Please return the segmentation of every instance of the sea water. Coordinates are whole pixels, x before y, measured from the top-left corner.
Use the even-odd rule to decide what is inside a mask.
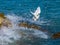
[[[28,0],[5,0],[3,1],[3,0],[0,0],[0,12],[5,14],[8,19],[9,18],[12,22],[13,23],[13,28],[6,28],[6,27],[2,27],[2,29],[0,30],[0,34],[1,36],[0,36],[0,40],[3,40],[3,43],[5,43],[5,44],[3,44],[1,43],[1,45],[9,45],[10,44],[10,45],[59,45],[60,43],[59,43],[60,41],[58,38],[57,40],[49,39],[47,37],[50,35],[47,35],[49,33],[47,32],[46,36],[47,36],[46,38],[42,38],[40,37],[41,35],[40,34],[42,33],[43,35],[42,37],[45,36],[45,32],[39,32],[39,31],[35,31],[36,33],[34,33],[34,31],[30,31],[35,29],[30,29],[29,31],[25,32],[25,30],[27,30],[27,29],[25,29],[23,27],[20,28],[20,27],[17,26],[16,24],[18,23],[19,21],[23,20],[23,21],[26,21],[26,20],[32,22],[32,23],[38,24],[38,25],[41,25],[44,29],[50,31],[50,33],[56,33],[56,32],[59,32],[60,29],[60,21],[59,21],[60,20],[60,15],[59,14],[60,14],[60,9],[59,9],[60,7],[59,4],[60,4],[59,2],[59,0],[51,0],[49,1],[49,0],[44,1],[44,0],[29,0],[29,1]],[[34,12],[38,6],[41,7],[41,14],[40,14],[41,15],[40,18],[37,21],[34,21],[32,20],[33,15],[31,13],[30,11]],[[34,38],[34,39],[28,38],[31,35],[30,33],[32,32],[32,33],[34,33],[32,36],[32,38]],[[22,36],[21,32],[23,32],[24,35]],[[22,30],[19,32],[19,30]],[[20,34],[17,33],[19,32]],[[19,41],[16,40],[19,40]],[[37,34],[35,35],[35,34]],[[12,38],[12,37],[14,37]],[[37,38],[37,37],[39,37]],[[16,43],[16,42],[18,42]],[[17,30],[16,30],[17,29]],[[18,31],[17,31],[18,30]],[[34,37],[35,37],[35,38]],[[47,38],[47,39],[46,38]],[[18,43],[18,44],[17,44]]]

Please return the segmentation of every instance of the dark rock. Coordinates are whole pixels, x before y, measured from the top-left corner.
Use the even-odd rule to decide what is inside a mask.
[[[60,38],[60,32],[53,34],[52,37],[54,39]]]
[[[26,22],[23,22],[17,25],[20,25],[18,26],[30,28],[37,29],[39,30],[41,27],[34,24],[30,24]]]

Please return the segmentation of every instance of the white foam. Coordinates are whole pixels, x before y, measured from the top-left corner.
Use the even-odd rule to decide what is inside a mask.
[[[20,33],[22,29],[24,32],[25,33],[28,34],[28,32],[25,32],[26,31],[28,30],[31,31],[29,30],[33,31],[35,32],[31,34],[41,38],[48,39],[48,35],[41,31],[34,30],[32,29],[25,28],[21,27],[23,28],[17,26],[18,21],[24,19],[24,18],[17,16],[16,16],[12,14],[13,15],[6,15],[6,17],[10,20],[11,20],[12,25],[13,23],[13,27],[12,28],[2,27],[0,30],[1,34],[0,32],[0,39],[3,39],[1,40],[11,43],[15,41],[14,40],[16,40],[19,40],[22,36],[22,34]],[[15,39],[13,40],[10,39],[11,38]]]

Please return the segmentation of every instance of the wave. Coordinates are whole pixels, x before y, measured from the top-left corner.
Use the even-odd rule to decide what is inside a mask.
[[[27,21],[32,23],[35,23],[40,25],[44,25],[43,23],[47,23],[47,21],[44,21],[42,20],[42,21],[33,21],[32,19],[26,19],[26,18],[24,18],[22,16],[17,16],[18,15],[12,14],[11,16],[10,14],[5,15],[11,22],[13,26],[12,26],[12,28],[3,27],[0,29],[0,42],[2,42],[1,44],[4,43],[4,45],[8,45],[8,43],[13,43],[14,41],[16,41],[16,40],[21,40],[23,38],[24,39],[24,38],[27,39],[27,38],[29,39],[32,40],[31,38],[37,37],[36,38],[43,38],[43,39],[48,39],[49,38],[49,35],[45,33],[47,33],[39,30],[31,29],[31,28],[29,29],[29,28],[20,27],[17,24],[20,23],[21,21]],[[48,33],[48,32],[47,32]]]

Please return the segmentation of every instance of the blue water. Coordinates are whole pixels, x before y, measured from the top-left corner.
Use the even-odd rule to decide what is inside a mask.
[[[41,11],[42,11],[40,15],[41,15],[40,20],[48,20],[46,21],[50,20],[49,24],[50,22],[50,25],[49,26],[45,25],[42,25],[44,29],[45,28],[47,31],[48,29],[51,33],[55,33],[60,31],[60,7],[59,3],[60,5],[60,0],[3,0],[5,1],[1,0],[0,1],[0,13],[8,14],[12,14],[13,13],[19,16],[21,16],[27,19],[30,18],[32,18],[32,14],[29,12],[32,11],[34,12],[39,5],[41,7]],[[50,39],[46,40],[41,40],[41,41],[40,43],[38,38],[34,43],[31,43],[31,45],[60,45],[60,39],[54,40]]]

